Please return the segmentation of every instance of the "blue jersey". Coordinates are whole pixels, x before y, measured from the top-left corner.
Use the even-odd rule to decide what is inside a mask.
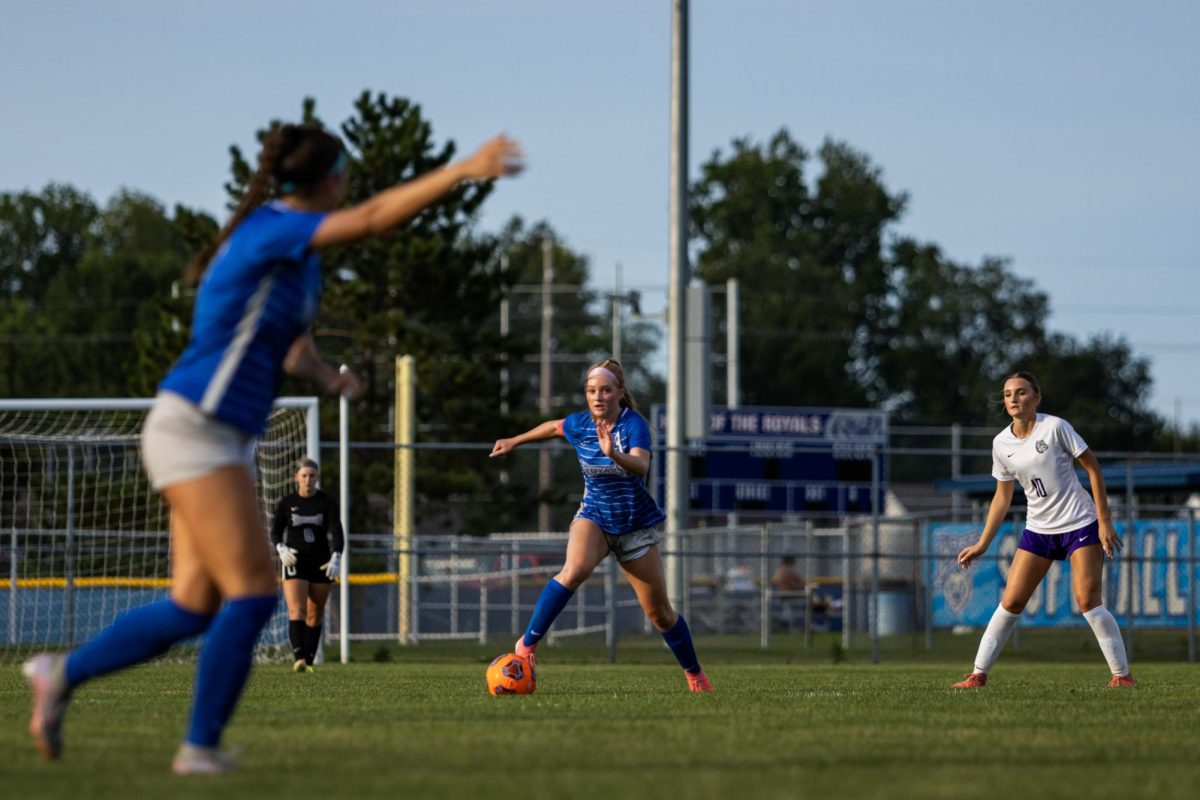
[[[585,491],[577,516],[592,520],[606,533],[617,536],[657,525],[665,519],[665,515],[648,492],[643,478],[627,472],[604,454],[599,445],[595,422],[590,412],[584,411],[565,417],[561,427],[562,435],[575,447],[584,479]],[[614,447],[619,452],[628,453],[634,448],[651,449],[650,431],[645,419],[629,408],[623,408],[611,430]]]
[[[257,208],[236,228],[205,273],[198,292],[189,345],[158,388],[177,393],[211,415],[253,435],[261,433],[284,376],[283,362],[293,342],[311,326],[318,306],[322,285],[319,259],[309,244],[325,213],[298,212],[279,202]]]

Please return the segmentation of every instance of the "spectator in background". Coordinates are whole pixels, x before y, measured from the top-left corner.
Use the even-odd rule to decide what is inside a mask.
[[[795,568],[795,558],[791,556],[784,556],[779,566],[771,578],[771,584],[780,596],[802,594],[805,589],[805,581]]]

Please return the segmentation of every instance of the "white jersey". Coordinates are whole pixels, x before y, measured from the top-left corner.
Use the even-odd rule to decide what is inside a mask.
[[[1038,414],[1032,432],[1024,439],[1014,436],[1011,424],[995,437],[993,443],[993,477],[999,481],[1019,480],[1027,499],[1027,514],[1026,527],[1032,532],[1046,534],[1061,534],[1083,528],[1098,518],[1093,499],[1083,487],[1075,471],[1074,460],[1089,448],[1067,420],[1045,414]]]

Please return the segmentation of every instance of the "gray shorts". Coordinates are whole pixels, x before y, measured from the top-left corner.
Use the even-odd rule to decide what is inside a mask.
[[[646,555],[650,548],[660,543],[662,538],[661,531],[656,527],[642,529],[625,534],[616,535],[604,533],[609,549],[621,563],[632,561]]]
[[[163,391],[156,396],[155,403],[144,423],[141,436],[141,452],[143,464],[152,487],[157,491],[185,481],[203,477],[231,464],[245,464],[253,470],[255,438],[250,434],[206,414],[188,400],[172,392]]]

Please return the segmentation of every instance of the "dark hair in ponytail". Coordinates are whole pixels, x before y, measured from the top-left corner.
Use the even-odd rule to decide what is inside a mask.
[[[257,167],[236,210],[216,237],[188,265],[185,278],[188,284],[196,284],[219,249],[250,212],[259,206],[268,196],[272,183],[279,194],[307,193],[343,162],[343,148],[340,139],[316,124],[299,125],[285,124],[272,129],[264,140]]]

